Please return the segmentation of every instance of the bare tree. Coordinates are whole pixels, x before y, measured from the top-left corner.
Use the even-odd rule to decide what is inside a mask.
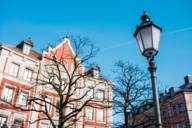
[[[100,83],[92,82],[91,87],[88,83],[92,80],[88,78],[89,74],[84,72],[84,68],[87,68],[91,66],[90,59],[94,57],[99,50],[93,46],[88,38],[78,36],[71,39],[72,41],[74,52],[73,50],[71,54],[66,47],[61,47],[58,49],[50,49],[42,58],[43,61],[40,63],[38,72],[37,73],[35,81],[35,85],[32,89],[35,91],[35,95],[27,97],[27,102],[33,106],[28,108],[20,106],[14,105],[13,107],[20,110],[25,111],[32,111],[38,114],[38,118],[34,120],[31,120],[31,124],[42,120],[46,120],[50,122],[53,128],[60,128],[73,126],[83,115],[79,113],[81,112],[85,106],[90,106],[95,107],[94,103],[96,104],[97,101],[90,103],[94,97],[89,93]],[[53,102],[52,100],[48,99],[49,94],[47,92],[51,91],[57,99],[57,102]],[[57,114],[57,118],[53,117],[50,111],[50,107],[55,109]]]
[[[138,120],[134,120],[134,116],[142,109],[142,103],[143,105],[146,101],[146,100],[151,98],[149,92],[148,75],[137,66],[136,66],[132,64],[120,61],[116,63],[117,70],[116,68],[115,72],[117,76],[115,79],[115,84],[117,85],[113,86],[113,91],[114,99],[113,97],[114,104],[113,108],[116,115],[116,116],[120,116],[119,119],[119,121],[114,122],[114,127],[119,127],[128,128],[130,124],[134,125],[134,122]],[[131,123],[128,122],[129,118],[130,116],[132,120]],[[124,117],[124,121],[123,119]]]

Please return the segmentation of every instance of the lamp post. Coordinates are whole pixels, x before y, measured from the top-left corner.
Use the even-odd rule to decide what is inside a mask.
[[[151,20],[149,15],[145,12],[144,13],[141,17],[142,22],[138,25],[134,34],[134,36],[137,40],[138,45],[141,52],[143,56],[144,56],[147,58],[149,65],[148,69],[151,75],[151,79],[152,85],[153,96],[154,110],[156,122],[156,128],[162,128],[161,117],[160,110],[159,99],[158,95],[156,79],[157,79],[156,74],[157,67],[156,66],[154,61],[154,57],[157,55],[159,48],[160,33],[162,30],[159,26],[155,25]]]

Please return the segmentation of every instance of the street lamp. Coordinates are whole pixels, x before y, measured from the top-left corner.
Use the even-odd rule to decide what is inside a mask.
[[[154,61],[154,58],[157,54],[159,49],[160,33],[162,30],[159,26],[155,25],[151,20],[149,15],[145,12],[144,13],[141,17],[142,22],[140,23],[142,24],[138,25],[136,30],[134,34],[134,36],[137,40],[138,45],[141,52],[143,56],[144,56],[147,58],[149,65],[148,69],[151,75],[152,88],[153,94],[154,112],[155,112],[156,126],[158,128],[162,128],[161,117],[160,112],[160,108],[158,94],[156,82],[156,72],[157,68]]]

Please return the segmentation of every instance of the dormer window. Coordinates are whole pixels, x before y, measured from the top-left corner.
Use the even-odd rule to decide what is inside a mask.
[[[31,48],[31,46],[27,44],[24,44],[23,49],[23,51],[22,52],[27,55],[29,55]]]
[[[30,51],[33,46],[33,43],[31,39],[30,38],[26,40],[24,40],[19,44],[17,45],[17,49],[18,48],[22,49],[22,53],[28,55],[30,54]]]

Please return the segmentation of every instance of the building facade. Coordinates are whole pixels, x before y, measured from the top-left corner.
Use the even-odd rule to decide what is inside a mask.
[[[160,97],[160,107],[162,123],[162,127],[165,128],[192,128],[192,81],[192,77],[191,75],[187,75],[184,79],[185,79],[185,83],[182,86],[178,87],[172,87],[168,90],[165,90],[165,92],[161,93],[159,99]],[[130,125],[130,127],[145,128],[155,128],[155,124],[154,111],[152,102],[148,102],[145,106],[141,108],[134,118],[135,120],[134,122],[133,117],[130,117],[130,119],[128,121]]]
[[[54,48],[50,48],[42,54],[32,50],[33,44],[30,39],[23,41],[16,46],[13,46],[5,44],[1,44],[0,49],[0,112],[0,128],[4,125],[8,126],[8,128],[21,128],[19,127],[28,128],[51,128],[50,122],[46,120],[34,121],[43,116],[40,112],[26,111],[24,110],[28,109],[32,109],[33,107],[37,107],[38,109],[42,109],[40,105],[35,106],[27,101],[27,98],[33,96],[38,96],[41,94],[46,93],[47,100],[53,104],[57,105],[57,94],[48,86],[38,88],[34,81],[37,76],[42,64],[47,63],[47,60],[43,57],[49,55],[49,52],[53,49],[59,50],[64,48],[69,54],[75,54],[71,46],[69,38],[65,38],[63,41]],[[111,82],[105,79],[100,76],[100,69],[97,65],[86,72],[82,66],[81,72],[85,73],[87,74],[86,79],[91,86],[91,82],[97,83],[97,87],[92,91],[89,92],[89,95],[93,96],[92,101],[88,104],[94,104],[96,107],[85,106],[81,112],[79,113],[80,117],[76,123],[71,127],[80,128],[104,128],[111,127],[112,117],[112,111],[111,104],[107,101],[111,101],[112,95]],[[49,110],[51,118],[57,118],[57,110],[53,107],[47,106]],[[72,68],[72,62],[67,62],[70,66],[68,67]],[[97,94],[93,93],[97,90]],[[60,51],[59,54],[63,54]]]

